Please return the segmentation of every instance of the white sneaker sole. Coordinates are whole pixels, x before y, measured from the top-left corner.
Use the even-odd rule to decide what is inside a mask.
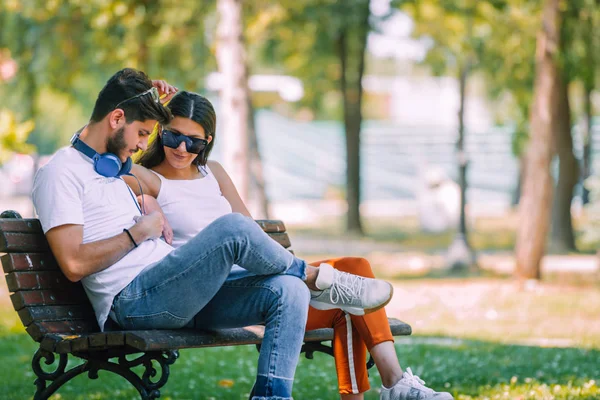
[[[439,393],[430,399],[433,400],[454,400],[454,397],[447,393]]]
[[[390,286],[390,294],[387,300],[383,303],[373,308],[365,309],[357,307],[345,306],[341,306],[334,304],[311,300],[309,304],[312,307],[319,310],[323,310],[340,309],[350,314],[354,315],[361,316],[372,313],[386,306],[392,300],[394,288],[389,282],[385,282]]]

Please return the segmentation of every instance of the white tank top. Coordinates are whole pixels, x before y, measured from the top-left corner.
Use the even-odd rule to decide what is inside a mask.
[[[170,180],[155,172],[161,181],[161,185],[157,200],[170,224],[173,230],[173,241],[172,246],[176,248],[184,244],[216,219],[233,211],[227,199],[222,194],[218,182],[208,167],[208,166],[198,167],[202,177],[191,180]]]

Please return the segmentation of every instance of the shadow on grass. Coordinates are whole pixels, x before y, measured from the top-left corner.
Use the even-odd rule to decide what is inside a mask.
[[[498,344],[490,342],[442,337],[419,337],[397,338],[396,347],[402,367],[409,367],[435,389],[450,391],[458,399],[596,399],[600,398],[600,389],[594,379],[600,378],[600,351],[591,349],[567,348],[545,348],[529,346]],[[220,348],[182,350],[180,359],[173,365],[169,382],[163,389],[161,399],[243,399],[250,390],[255,372],[257,353],[252,345]],[[35,379],[29,363],[36,346],[25,334],[11,334],[0,337],[0,364],[10,368],[0,368],[0,399],[27,399],[33,396]],[[298,399],[337,399],[337,384],[333,358],[317,353],[312,361],[302,358],[297,371],[293,396]],[[80,376],[63,387],[53,399],[124,399],[137,398],[136,392],[121,378],[101,371],[99,380],[90,380],[85,376]],[[378,399],[379,375],[374,367],[370,378],[373,389],[366,394],[366,399]]]

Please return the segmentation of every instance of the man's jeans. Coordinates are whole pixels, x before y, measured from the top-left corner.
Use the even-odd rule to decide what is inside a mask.
[[[306,263],[294,256],[265,234],[253,220],[236,213],[223,216],[213,222],[187,243],[180,247],[158,262],[146,268],[114,298],[113,309],[116,321],[123,329],[173,329],[185,327],[206,330],[222,328],[241,327],[254,324],[265,324],[265,333],[259,357],[257,376],[253,399],[291,399],[293,380],[299,354],[303,340],[310,297],[309,291],[304,283]],[[226,282],[226,278],[235,263],[258,275]]]

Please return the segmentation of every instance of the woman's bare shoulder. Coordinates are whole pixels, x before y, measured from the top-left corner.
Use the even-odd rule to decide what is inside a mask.
[[[132,167],[132,174],[136,176],[145,187],[147,193],[156,198],[160,190],[161,182],[159,177],[152,171],[138,164],[134,164]]]

